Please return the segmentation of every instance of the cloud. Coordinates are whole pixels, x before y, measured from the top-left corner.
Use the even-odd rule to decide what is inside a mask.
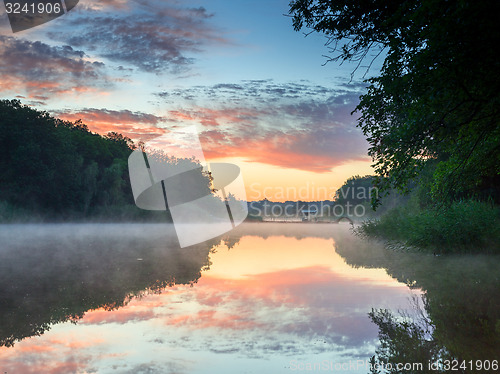
[[[93,131],[104,134],[110,131],[116,131],[133,139],[146,141],[163,134],[172,128],[192,124],[200,125],[200,138],[205,155],[209,159],[236,157],[252,162],[321,173],[329,172],[332,168],[353,161],[367,161],[367,143],[362,133],[356,126],[355,117],[350,114],[359,101],[360,87],[329,88],[304,82],[276,83],[271,80],[254,80],[235,83],[226,83],[209,86],[200,86],[157,93],[165,109],[160,115],[132,111],[88,108],[79,110],[58,112],[58,117],[72,121],[80,119]]]
[[[74,49],[67,45],[58,47],[49,45],[39,41],[29,41],[0,35],[0,58],[2,62],[0,66],[0,92],[9,94],[14,93],[20,95],[25,95],[29,98],[44,102],[49,96],[91,91],[99,91],[111,85],[104,72],[104,63],[97,61],[91,61],[83,51]]]
[[[345,85],[335,89],[319,85],[314,85],[307,81],[279,83],[269,79],[261,80],[244,80],[238,83],[222,83],[209,86],[193,86],[189,88],[181,89],[174,89],[157,93],[157,96],[161,97],[163,101],[169,103],[179,98],[192,101],[201,98],[217,99],[217,102],[224,104],[233,104],[254,102],[264,104],[279,102],[297,102],[297,100],[306,98],[318,100],[349,93],[356,93],[358,97],[360,93],[360,87],[353,85]]]
[[[10,29],[0,28],[0,57],[2,61],[0,85],[0,92],[5,97],[19,95],[26,96],[25,104],[44,105],[50,100],[64,94],[90,93],[96,96],[123,88],[127,89],[127,84],[141,79],[141,84],[149,78],[136,73],[147,72],[157,74],[161,73],[182,74],[196,74],[190,71],[199,53],[232,43],[212,20],[213,15],[203,7],[190,7],[175,0],[154,0],[150,1],[134,0],[91,0],[80,3],[66,16],[41,28],[27,30],[23,35],[24,39],[11,35]],[[8,18],[3,13],[0,17],[8,25]]]
[[[219,30],[208,21],[213,17],[204,7],[193,8],[181,7],[171,1],[128,1],[128,2],[113,0],[102,4],[92,3],[85,7],[81,7],[72,20],[72,33],[49,32],[48,36],[54,40],[61,41],[70,45],[87,50],[100,57],[115,62],[132,66],[141,71],[158,73],[167,72],[178,73],[186,70],[195,60],[193,54],[201,51],[209,45],[216,45],[230,43]]]
[[[134,139],[146,140],[163,134],[165,130],[156,126],[165,119],[162,117],[138,111],[101,109],[91,108],[85,108],[80,110],[74,111],[69,110],[56,112],[53,113],[59,118],[73,122],[80,119],[87,125],[90,130],[102,134],[106,134],[109,132],[117,132]]]
[[[336,129],[328,130],[321,129],[308,131],[302,130],[285,133],[280,131],[267,131],[263,133],[256,132],[255,136],[231,136],[215,131],[203,133],[201,138],[206,158],[242,157],[249,161],[263,163],[281,167],[317,172],[329,172],[333,167],[341,165],[351,161],[366,160],[366,149],[363,139],[355,132],[347,132],[342,126]],[[224,144],[219,140],[224,139]]]
[[[97,1],[88,1],[84,3],[80,3],[79,6],[88,9],[96,10],[111,9],[127,9],[130,2],[129,0],[99,0]]]
[[[259,119],[262,115],[267,115],[266,111],[262,110],[261,111],[249,108],[240,108],[236,107],[232,108],[219,109],[205,108],[201,107],[197,108],[169,111],[169,119],[176,121],[190,121],[197,122],[207,127],[212,126],[218,126],[222,124],[252,124]]]
[[[264,163],[281,167],[317,172],[328,172],[334,167],[353,161],[367,161],[367,143],[361,131],[356,126],[356,117],[350,114],[359,102],[360,86],[341,87],[334,89],[302,82],[296,83],[276,83],[271,80],[254,80],[237,83],[227,83],[210,86],[198,86],[187,89],[180,89],[159,93],[158,97],[171,107],[166,116],[169,120],[181,124],[194,123],[202,125],[201,139],[206,158],[241,157],[251,162]],[[179,104],[179,98],[184,101]]]

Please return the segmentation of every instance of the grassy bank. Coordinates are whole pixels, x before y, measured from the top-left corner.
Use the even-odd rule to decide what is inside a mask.
[[[410,205],[393,209],[377,220],[371,220],[362,224],[358,230],[361,234],[386,240],[397,241],[407,246],[416,247],[438,253],[485,252],[500,252],[500,209],[492,204],[468,200],[456,202],[445,208],[420,209]]]

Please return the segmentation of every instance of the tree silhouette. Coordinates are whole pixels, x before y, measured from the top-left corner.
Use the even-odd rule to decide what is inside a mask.
[[[331,49],[336,54],[330,59],[343,61],[372,62],[373,54],[385,56],[380,75],[367,80],[369,87],[356,109],[361,115],[358,121],[370,145],[369,152],[373,159],[377,177],[376,185],[382,190],[394,187],[407,192],[411,181],[417,177],[428,160],[437,161],[429,188],[436,201],[451,200],[478,194],[486,190],[497,198],[500,179],[500,89],[499,60],[496,56],[496,46],[500,44],[500,36],[497,23],[498,1],[475,1],[417,0],[388,2],[383,0],[368,1],[328,0],[293,0],[289,6],[294,28],[299,31],[303,26],[326,35]]]

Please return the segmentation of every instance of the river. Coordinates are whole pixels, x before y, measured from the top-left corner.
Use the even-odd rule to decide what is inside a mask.
[[[441,372],[447,359],[478,360],[485,366],[499,359],[500,335],[500,260],[498,256],[479,255],[441,256],[386,249],[382,243],[363,239],[353,235],[349,224],[245,223],[220,238],[187,248],[179,248],[173,227],[165,224],[102,224],[0,225],[0,373],[272,373],[321,372],[368,373],[371,366],[388,359],[408,365],[419,360],[427,365],[438,361]],[[472,362],[465,372],[480,372],[478,364]],[[383,351],[384,344],[394,348],[392,354]]]

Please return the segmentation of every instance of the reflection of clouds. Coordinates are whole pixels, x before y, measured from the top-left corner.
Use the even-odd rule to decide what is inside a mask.
[[[236,279],[219,276],[212,277],[209,271],[200,279],[195,287],[185,293],[180,286],[174,291],[160,297],[168,307],[155,308],[155,320],[161,320],[169,328],[175,327],[185,334],[196,334],[198,339],[186,341],[185,348],[201,350],[207,348],[213,352],[237,351],[242,354],[254,357],[272,355],[281,349],[279,355],[327,352],[333,350],[367,350],[377,336],[377,329],[367,317],[368,306],[385,306],[407,304],[408,291],[404,285],[395,286],[378,278],[370,278],[368,273],[358,279],[348,275],[335,272],[331,266],[317,264],[316,266],[300,267],[259,274],[251,274]],[[136,314],[130,314],[130,320],[140,319],[143,310],[139,309]],[[302,245],[308,247],[308,239],[304,239]],[[84,318],[97,319],[90,314]],[[320,244],[315,238],[311,243]],[[268,239],[268,245],[276,244]],[[214,332],[219,338],[212,339]],[[322,240],[326,245],[330,246],[328,241]],[[180,300],[184,304],[173,304]],[[295,241],[290,238],[281,240]],[[252,342],[249,346],[242,343]],[[311,346],[305,350],[304,345]]]
[[[215,310],[205,309],[193,314],[177,316],[173,316],[165,320],[168,325],[182,326],[186,326],[193,330],[200,329],[215,328],[219,329],[240,330],[252,329],[261,327],[263,326],[252,320],[253,319],[250,313],[234,313],[234,314],[219,312]]]
[[[223,259],[233,256],[240,261],[247,262],[246,250],[267,264],[258,271],[258,267],[239,267],[243,272],[238,276],[222,271],[206,271],[193,287],[178,285],[164,290],[162,294],[151,294],[138,299],[133,299],[125,306],[109,312],[100,309],[88,312],[76,326],[60,323],[41,337],[20,341],[13,349],[0,349],[0,359],[6,362],[5,367],[13,372],[30,373],[34,371],[19,363],[32,358],[32,367],[48,367],[47,373],[60,372],[64,369],[104,373],[113,372],[130,373],[143,371],[168,373],[201,372],[235,373],[246,364],[255,372],[262,364],[262,372],[289,372],[286,366],[291,359],[320,361],[326,359],[345,362],[351,359],[366,359],[372,355],[376,343],[377,329],[370,321],[367,314],[373,307],[395,309],[408,307],[408,288],[394,281],[381,270],[353,269],[346,265],[334,251],[330,235],[336,238],[340,229],[325,225],[321,228],[310,228],[311,232],[319,230],[317,237],[300,239],[273,234],[266,240],[252,241],[250,236],[242,236],[239,245],[229,250],[221,244],[211,260],[237,269],[239,264]],[[276,266],[280,258],[274,256],[281,253],[281,266]],[[297,258],[288,261],[284,256]],[[300,230],[296,229],[295,234],[300,236]]]
[[[102,309],[88,313],[85,317],[81,322],[82,323],[94,324],[107,323],[119,323],[123,324],[134,321],[148,320],[154,317],[154,313],[150,310],[137,310],[128,308],[126,309],[119,309],[114,313],[109,313],[109,311]]]
[[[84,368],[91,362],[92,356],[88,351],[102,344],[105,340],[98,338],[90,338],[84,341],[68,341],[68,336],[59,336],[51,334],[52,336],[47,339],[44,344],[40,345],[38,341],[31,339],[22,342],[17,349],[13,350],[0,349],[0,362],[2,371],[8,373],[33,374],[38,374],[42,372],[48,374],[63,374],[80,372]]]
[[[264,331],[271,331],[278,334],[290,334],[297,337],[311,339],[319,337],[330,343],[350,347],[356,347],[372,340],[376,337],[377,329],[366,316],[366,305],[387,304],[389,300],[405,303],[407,295],[406,288],[387,288],[380,284],[373,284],[369,279],[357,282],[352,279],[334,273],[329,268],[318,266],[319,267],[302,268],[250,276],[246,279],[228,280],[203,277],[199,281],[196,294],[198,303],[214,308],[236,310],[241,319],[253,318],[256,325],[262,326]],[[204,325],[210,327],[209,321]],[[228,324],[227,329],[233,328]],[[222,326],[216,324],[217,329]]]

